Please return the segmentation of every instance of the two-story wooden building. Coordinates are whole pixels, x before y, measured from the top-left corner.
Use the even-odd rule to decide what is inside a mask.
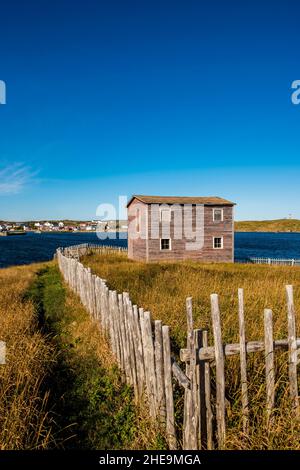
[[[234,220],[233,211],[235,203],[219,197],[177,197],[133,195],[127,206],[128,212],[128,258],[136,260],[145,261],[178,260],[190,259],[199,261],[234,262]]]

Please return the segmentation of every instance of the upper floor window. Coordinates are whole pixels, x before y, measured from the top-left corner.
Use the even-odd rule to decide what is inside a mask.
[[[170,222],[171,220],[171,210],[167,208],[162,208],[160,211],[160,218],[161,222]]]
[[[223,221],[223,209],[215,208],[213,210],[213,220],[214,222],[218,222]]]
[[[139,233],[140,233],[141,229],[141,211],[138,207],[136,215],[136,232]]]

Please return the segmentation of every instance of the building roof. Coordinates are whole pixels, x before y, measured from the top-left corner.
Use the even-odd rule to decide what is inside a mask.
[[[134,199],[136,199],[141,202],[147,204],[192,204],[215,205],[226,205],[230,206],[235,205],[235,203],[225,199],[216,196],[206,197],[196,197],[164,196],[160,196],[138,195],[133,195],[129,202],[128,201],[127,208],[131,204]]]

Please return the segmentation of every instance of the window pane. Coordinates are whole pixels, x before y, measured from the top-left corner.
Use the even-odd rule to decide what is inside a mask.
[[[161,221],[164,222],[170,222],[171,220],[171,211],[167,209],[163,209],[162,211],[161,209]]]
[[[161,239],[161,249],[164,250],[169,250],[170,248],[170,239]]]
[[[222,238],[214,238],[214,248],[222,248]]]
[[[222,221],[222,209],[215,209],[214,212],[214,221]]]

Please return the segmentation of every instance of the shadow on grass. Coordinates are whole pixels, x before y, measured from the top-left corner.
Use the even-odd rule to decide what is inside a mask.
[[[57,266],[49,266],[39,272],[37,278],[26,293],[26,297],[31,299],[35,306],[41,331],[46,335],[53,345],[57,353],[57,360],[49,372],[47,380],[43,387],[50,392],[49,401],[49,406],[55,417],[55,431],[56,441],[53,447],[87,449],[120,449],[128,447],[135,431],[135,412],[133,404],[131,388],[121,382],[118,370],[114,365],[108,369],[103,367],[95,351],[88,347],[89,338],[87,333],[83,331],[79,338],[72,334],[72,323],[86,321],[86,316],[78,309],[66,308],[67,293],[58,270]]]

